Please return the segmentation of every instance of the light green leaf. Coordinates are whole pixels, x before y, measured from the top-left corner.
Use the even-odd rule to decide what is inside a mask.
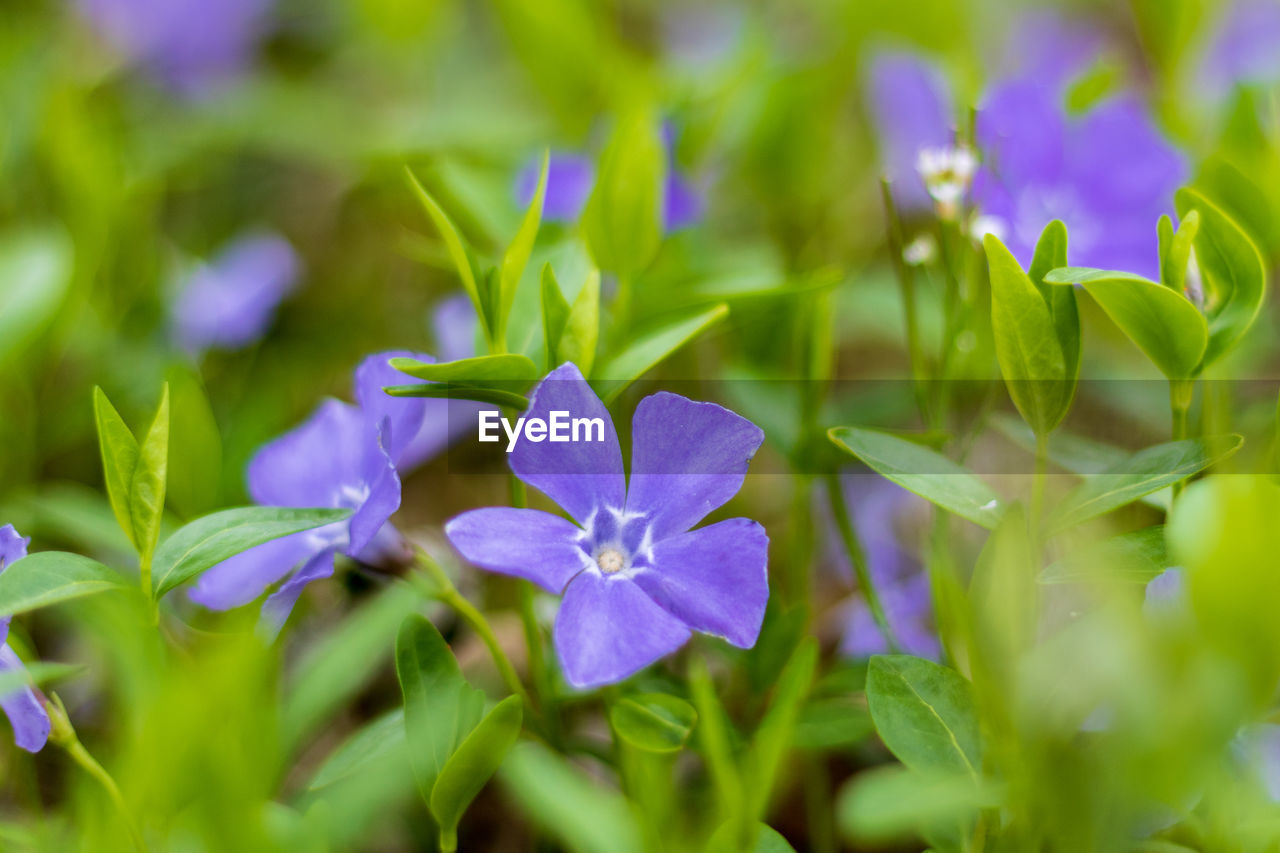
[[[613,729],[621,739],[644,752],[667,753],[679,751],[686,743],[697,720],[697,712],[688,702],[675,696],[659,693],[647,693],[624,696],[612,705],[609,712],[609,718]]]
[[[34,553],[14,562],[0,573],[0,613],[15,615],[70,600],[111,590],[126,588],[124,580],[116,571],[87,557],[67,552],[46,551]]]
[[[130,513],[134,529],[134,539],[144,563],[150,560],[157,542],[164,509],[169,449],[169,387],[167,383],[163,386],[161,399],[152,423],[139,447],[137,464],[134,469],[130,494]]]
[[[172,367],[166,375],[171,391],[171,411],[170,442],[176,451],[170,455],[166,491],[168,501],[184,519],[194,518],[213,510],[218,504],[219,483],[222,473],[222,443],[217,424],[198,373],[190,367]]]
[[[508,317],[520,282],[534,245],[539,230],[548,177],[549,153],[544,151],[536,189],[518,230],[501,262],[495,338],[499,341],[505,341]]]
[[[1191,378],[1198,374],[1208,341],[1208,328],[1203,315],[1186,297],[1156,282],[1128,273],[1086,268],[1067,267],[1054,270],[1045,276],[1045,282],[1060,285],[1081,284],[1117,325],[1169,379]]]
[[[1187,273],[1194,239],[1199,230],[1200,220],[1198,212],[1192,210],[1183,219],[1175,234],[1168,216],[1161,216],[1159,227],[1161,232],[1161,282],[1177,293],[1185,295]]]
[[[990,272],[993,331],[998,362],[1011,398],[1021,414],[1036,433],[1046,435],[1057,425],[1065,414],[1070,401],[1064,357],[1048,302],[1014,257],[995,235],[989,234],[983,240]]]
[[[811,687],[817,661],[817,643],[813,637],[805,637],[799,644],[778,678],[769,709],[754,734],[746,759],[746,778],[751,780],[748,789],[750,805],[749,815],[756,819],[763,817],[774,785],[777,772],[786,751],[791,746],[796,720]]]
[[[484,694],[469,685],[463,677],[451,650],[432,622],[417,614],[406,617],[400,627],[395,646],[396,669],[404,700],[406,736],[410,751],[410,757],[423,799],[430,804],[434,785],[454,752],[480,720],[484,709]]]
[[[501,406],[514,408],[518,411],[523,411],[529,407],[529,400],[522,395],[500,389],[433,382],[419,385],[388,386],[383,388],[386,393],[395,397],[413,397],[469,400]]]
[[[1175,441],[1145,448],[1104,472],[1088,476],[1085,482],[1066,495],[1055,509],[1048,523],[1051,531],[1056,533],[1108,512],[1211,467],[1235,453],[1243,443],[1243,437],[1231,435]]]
[[[1266,287],[1266,269],[1258,249],[1239,225],[1226,213],[1195,190],[1184,187],[1175,194],[1175,204],[1179,214],[1185,221],[1194,211],[1200,215],[1201,223],[1194,236],[1195,255],[1205,281],[1209,332],[1208,346],[1203,358],[1206,365],[1215,361],[1236,344],[1254,323],[1261,309]]]
[[[721,304],[692,315],[683,317],[635,338],[628,347],[605,362],[595,373],[591,383],[607,405],[629,385],[668,356],[728,316],[728,306]]]
[[[986,528],[994,528],[999,522],[1004,510],[1001,499],[988,485],[971,472],[942,455],[912,442],[880,431],[853,427],[834,427],[827,434],[837,446],[861,460],[879,474],[946,510]]]
[[[1063,355],[1066,384],[1064,406],[1069,407],[1074,395],[1080,369],[1081,349],[1081,329],[1075,288],[1059,288],[1045,281],[1045,277],[1051,270],[1067,265],[1068,236],[1066,226],[1059,220],[1053,220],[1044,229],[1034,251],[1028,276],[1048,305]]]
[[[841,790],[836,804],[837,820],[845,836],[863,844],[882,844],[944,828],[968,825],[979,810],[999,805],[998,793],[990,784],[980,783],[966,772],[920,771],[899,766],[887,766],[873,769],[859,774]]]
[[[529,357],[518,354],[499,354],[474,357],[450,362],[423,362],[416,359],[403,357],[389,359],[390,366],[397,370],[415,378],[436,382],[444,382],[475,386],[484,386],[495,383],[508,384],[532,382],[538,375],[537,367]]]
[[[1015,504],[1005,514],[999,526],[991,533],[980,554],[970,584],[969,597],[973,614],[972,624],[980,660],[974,666],[1007,675],[1016,660],[1032,643],[1038,618],[1039,594],[1036,577],[1040,564],[1033,548],[1028,529],[1027,516],[1020,504]]]
[[[588,247],[597,266],[628,279],[647,266],[656,254],[661,242],[661,210],[666,158],[656,119],[649,110],[630,110],[618,118],[610,141],[602,157],[596,182],[583,215],[583,227]]]
[[[509,696],[494,707],[461,742],[442,768],[431,791],[430,809],[439,827],[442,850],[456,849],[456,830],[463,813],[499,767],[518,737],[522,725],[523,703],[519,696]]]
[[[706,844],[705,853],[761,853],[795,853],[794,849],[781,834],[766,824],[758,823],[750,828],[755,841],[749,846],[735,840],[735,833],[738,828],[731,822],[726,822],[720,826]]]
[[[476,309],[482,328],[487,330],[493,327],[485,301],[482,297],[463,239],[446,213],[420,183],[410,170],[406,167],[406,174],[415,193],[444,241],[448,253],[460,277],[463,287]]]
[[[981,765],[979,726],[969,683],[953,670],[931,661],[906,655],[878,655],[871,658],[868,669],[866,691],[870,712],[878,732],[888,748],[908,767],[921,773],[936,772],[968,774],[973,780],[979,778]]]
[[[1167,553],[1163,524],[1106,538],[1086,546],[1049,565],[1040,575],[1040,582],[1046,584],[1081,583],[1115,581],[1145,584],[1171,566],[1171,561]]]
[[[558,363],[571,362],[578,366],[584,376],[591,376],[595,361],[599,331],[599,312],[600,276],[598,271],[590,270],[570,309],[558,346]],[[549,364],[549,368],[560,366]]]
[[[73,248],[65,233],[55,228],[42,229],[22,229],[11,231],[0,238],[0,365],[4,365],[10,357],[42,332],[54,318],[65,296],[72,277]]]
[[[221,562],[258,545],[295,533],[340,521],[350,516],[351,509],[308,509],[261,506],[250,506],[223,510],[195,520],[180,528],[163,541],[156,552],[153,565],[153,584],[157,598]]]
[[[94,388],[94,406],[100,452],[102,458],[105,486],[112,509],[118,523],[134,547],[138,548],[131,512],[131,497],[133,480],[138,461],[139,448],[135,437],[99,386]]]
[[[307,785],[308,790],[319,789],[351,776],[365,767],[376,763],[393,754],[403,752],[406,747],[406,740],[402,709],[396,709],[375,719],[354,733],[328,757]]]
[[[545,368],[549,371],[560,363],[559,344],[570,314],[570,307],[563,295],[550,262],[542,267],[540,279],[544,345]]]
[[[793,740],[796,747],[801,749],[828,751],[850,747],[862,742],[875,731],[867,710],[852,695],[824,697],[810,701],[802,710],[797,720]]]

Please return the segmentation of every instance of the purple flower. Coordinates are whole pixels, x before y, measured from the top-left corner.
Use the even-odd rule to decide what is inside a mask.
[[[886,175],[892,182],[896,202],[905,210],[927,209],[931,203],[930,196],[916,168],[920,151],[947,147],[953,140],[950,90],[946,78],[940,70],[917,54],[901,52],[883,52],[872,58],[867,75],[869,104],[881,139],[881,157]]]
[[[1196,76],[1196,84],[1213,101],[1222,101],[1239,84],[1274,84],[1280,82],[1280,5],[1271,0],[1238,0],[1229,5],[1214,34],[1205,53],[1200,71]]]
[[[1187,607],[1186,579],[1184,570],[1179,567],[1173,567],[1165,570],[1147,583],[1144,592],[1143,612],[1149,619],[1165,614],[1175,613]]]
[[[842,480],[853,521],[861,542],[871,580],[878,594],[891,630],[901,650],[912,655],[939,660],[941,647],[935,631],[929,580],[920,563],[898,536],[902,519],[923,503],[915,495],[879,476],[860,474],[846,476]],[[840,647],[843,654],[860,659],[890,651],[888,642],[876,623],[864,598],[858,597],[849,609],[845,631]]]
[[[526,579],[563,598],[555,626],[555,644],[567,681],[579,689],[617,682],[683,646],[694,630],[719,636],[740,647],[751,647],[757,639],[767,601],[767,535],[759,523],[740,517],[689,529],[733,497],[743,483],[750,459],[763,441],[763,432],[749,421],[717,405],[662,392],[643,399],[634,413],[632,469],[628,486],[618,439],[609,413],[573,364],[564,364],[546,377],[534,390],[526,417],[549,420],[554,412],[568,412],[572,418],[600,419],[599,440],[562,442],[521,440],[509,456],[513,473],[560,505],[574,521],[538,510],[497,507],[468,511],[446,523],[446,536],[467,560],[488,570]]]
[[[16,745],[30,752],[38,752],[46,743],[50,730],[50,720],[42,702],[34,689],[30,687],[23,687],[0,696],[0,705],[12,725]],[[11,524],[0,528],[0,571],[26,556],[30,539],[19,535]],[[9,616],[0,617],[0,673],[18,671],[25,672],[25,667],[19,657],[6,642],[10,620]]]
[[[166,85],[184,95],[198,97],[212,93],[232,80],[252,62],[258,44],[265,32],[274,0],[84,0],[76,0],[79,12],[101,37],[130,61],[138,64]]]
[[[193,353],[212,348],[235,349],[250,345],[261,338],[273,320],[278,304],[294,287],[299,271],[299,261],[291,245],[280,236],[268,233],[254,233],[236,239],[210,263],[197,269],[185,283],[173,306],[173,323],[175,336],[182,347]]]

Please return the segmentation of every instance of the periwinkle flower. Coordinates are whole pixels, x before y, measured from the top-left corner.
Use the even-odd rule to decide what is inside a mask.
[[[509,456],[514,475],[554,500],[574,521],[541,510],[495,507],[467,511],[446,523],[445,534],[467,560],[484,569],[529,580],[563,599],[555,623],[555,645],[567,681],[578,689],[618,682],[681,647],[695,630],[719,636],[740,647],[751,647],[757,639],[768,597],[767,566],[768,537],[760,523],[739,517],[692,529],[705,516],[731,499],[742,486],[750,460],[764,439],[762,431],[750,421],[718,405],[661,392],[641,400],[634,414],[631,476],[627,482],[618,438],[607,410],[572,363],[555,369],[534,389],[526,417],[550,419],[552,412],[569,412],[573,418],[599,418],[605,427],[599,441],[519,442]]]
[[[0,696],[0,705],[10,722],[14,732],[15,743],[21,748],[30,752],[37,752],[46,744],[50,731],[50,720],[43,703],[32,687],[25,686]],[[11,524],[0,528],[0,572],[26,555],[30,539],[19,535]],[[0,673],[19,671],[26,672],[23,662],[7,643],[10,616],[0,617]]]
[[[916,54],[898,51],[884,51],[872,58],[867,74],[869,105],[881,139],[881,160],[886,175],[892,181],[896,202],[906,210],[928,209],[932,199],[918,168],[918,158],[921,151],[944,149],[953,142],[950,89],[946,78],[939,69]]]
[[[213,348],[236,349],[253,344],[263,336],[274,318],[278,305],[292,291],[298,277],[300,264],[294,249],[285,239],[273,233],[257,232],[237,238],[211,261],[195,270],[183,285],[175,300],[172,319],[176,340],[187,351],[197,353]]]

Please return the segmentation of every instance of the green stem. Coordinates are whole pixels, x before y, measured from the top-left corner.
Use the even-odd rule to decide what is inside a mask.
[[[886,216],[889,248],[892,263],[899,281],[902,298],[910,367],[916,403],[923,422],[930,422],[925,381],[926,375],[925,362],[920,341],[914,274],[904,257],[905,246],[900,220],[892,197],[889,180],[881,178],[881,193]]]
[[[1173,380],[1169,380],[1171,419],[1171,434],[1174,441],[1182,440],[1188,437],[1188,415],[1194,391],[1194,380],[1190,379]],[[1180,494],[1184,485],[1183,480],[1173,484],[1172,490],[1175,500]]]
[[[891,652],[898,651],[898,645],[871,577],[863,549],[857,536],[838,475],[826,475],[826,483],[831,508],[841,540],[854,570],[857,582],[874,620],[882,633]]]
[[[1049,437],[1047,433],[1037,433],[1036,438],[1035,464],[1032,489],[1030,514],[1034,541],[1038,542],[1040,533],[1045,491],[1048,454]]]
[[[433,596],[456,612],[479,636],[487,648],[504,682],[512,693],[521,697],[527,708],[534,709],[533,704],[519,677],[485,617],[457,589],[442,567],[422,549],[418,548],[415,554],[415,564],[428,575],[435,585]]]

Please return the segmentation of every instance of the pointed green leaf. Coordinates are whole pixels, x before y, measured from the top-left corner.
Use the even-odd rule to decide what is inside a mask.
[[[195,518],[213,510],[218,504],[219,483],[222,475],[222,442],[216,421],[198,373],[189,366],[171,368],[166,375],[171,391],[171,443],[175,450],[170,456],[166,491],[168,503],[185,519]]]
[[[1170,567],[1171,562],[1167,552],[1164,525],[1157,525],[1102,539],[1064,557],[1045,568],[1039,577],[1042,584],[1084,583],[1104,581],[1117,581],[1145,584]]]
[[[560,364],[559,344],[570,314],[570,307],[563,295],[550,263],[545,263],[542,269],[540,280],[544,343],[545,365],[548,372]]]
[[[523,411],[529,407],[529,400],[522,395],[499,389],[433,382],[417,385],[388,386],[383,388],[384,392],[394,397],[413,397],[469,400],[501,406],[514,408],[518,411]]]
[[[406,744],[403,716],[403,709],[395,709],[369,722],[344,741],[325,761],[307,785],[308,790],[320,789],[355,774],[367,766],[376,764],[390,755],[404,751]]]
[[[1209,341],[1204,357],[1205,365],[1214,362],[1239,341],[1255,321],[1261,309],[1266,289],[1266,269],[1258,249],[1239,225],[1226,213],[1195,190],[1184,187],[1175,194],[1175,202],[1179,215],[1186,220],[1194,211],[1200,215],[1201,223],[1194,236],[1195,255],[1205,281],[1209,328]]]
[[[583,227],[588,247],[597,266],[625,277],[631,277],[648,265],[658,250],[661,240],[661,210],[666,157],[657,122],[649,110],[631,110],[619,118],[600,163],[597,179],[583,215]]]
[[[136,549],[138,546],[131,514],[131,492],[139,451],[138,444],[132,433],[99,386],[94,388],[94,408],[106,490],[114,514],[119,525]]]
[[[410,752],[410,758],[423,800],[431,804],[432,789],[452,754],[480,720],[484,706],[484,695],[466,682],[449,647],[432,623],[420,615],[409,615],[401,624],[395,647],[396,669],[404,700],[406,736]]]
[[[437,382],[474,386],[496,385],[503,388],[521,383],[530,383],[538,377],[537,367],[529,357],[518,354],[500,354],[474,357],[450,362],[423,362],[416,359],[403,357],[389,359],[391,367],[412,377]]]
[[[0,613],[14,615],[74,599],[116,589],[126,589],[125,579],[114,570],[87,557],[67,552],[46,551],[34,553],[14,562],[0,573]]]
[[[456,830],[463,814],[475,797],[498,769],[519,735],[522,725],[523,703],[519,696],[509,696],[494,707],[461,742],[442,768],[431,792],[430,809],[439,827],[442,849],[449,850],[456,848]]]
[[[134,529],[134,540],[144,561],[150,561],[157,542],[164,509],[169,449],[169,385],[165,383],[157,410],[150,427],[140,445],[130,490],[130,513]]]
[[[758,819],[764,815],[772,792],[778,768],[791,743],[800,709],[810,691],[816,666],[818,649],[814,637],[805,637],[799,644],[779,676],[768,711],[755,732],[746,759],[746,778],[751,780],[748,792],[750,807],[749,816]]]
[[[966,774],[977,780],[982,765],[979,728],[970,684],[953,670],[931,661],[906,655],[878,655],[872,657],[868,668],[866,690],[868,705],[877,730],[885,744],[905,766],[919,772],[950,772]]]
[[[696,710],[686,701],[677,697],[660,693],[646,693],[624,696],[612,705],[609,712],[609,718],[613,729],[622,740],[643,751],[659,753],[676,752],[685,745],[697,720]]]
[[[458,273],[465,291],[475,307],[482,327],[487,329],[492,327],[485,301],[482,297],[463,239],[445,212],[406,166],[406,174],[415,193],[444,241],[448,253]]]
[[[669,322],[654,330],[636,337],[628,347],[605,362],[594,374],[592,385],[607,404],[617,397],[630,384],[671,354],[728,316],[728,305],[720,304],[709,309]]]
[[[837,446],[861,460],[879,474],[946,510],[986,528],[994,528],[999,522],[1004,510],[1001,499],[987,484],[971,472],[944,456],[912,442],[880,431],[853,427],[834,427],[827,434]]]
[[[520,282],[534,245],[540,225],[548,175],[549,153],[544,151],[536,189],[516,234],[502,259],[500,275],[499,293],[496,306],[496,338],[504,340],[508,317]]]
[[[1045,281],[1045,276],[1054,269],[1067,266],[1068,234],[1065,224],[1059,220],[1053,220],[1044,229],[1035,247],[1028,275],[1048,305],[1063,355],[1066,382],[1069,383],[1064,405],[1069,406],[1073,397],[1080,370],[1081,344],[1081,331],[1076,293],[1074,289],[1057,287]]]
[[[1222,461],[1237,451],[1243,442],[1243,437],[1230,435],[1176,441],[1145,448],[1100,474],[1089,475],[1084,483],[1066,495],[1055,509],[1049,521],[1050,530],[1056,533],[1111,511],[1167,486],[1185,479]]]
[[[570,362],[576,364],[585,376],[592,376],[596,354],[599,331],[599,312],[600,276],[598,271],[590,270],[581,289],[575,298],[558,344],[559,363]]]
[[[221,562],[258,545],[295,533],[340,521],[350,516],[349,509],[308,509],[261,506],[250,506],[223,510],[200,518],[185,525],[166,538],[156,551],[153,566],[153,584],[157,598]]]
[[[1036,433],[1043,435],[1051,431],[1065,415],[1069,401],[1065,360],[1048,303],[1014,257],[995,235],[989,234],[983,240],[990,272],[993,334],[998,362],[1010,396],[1021,414]]]

